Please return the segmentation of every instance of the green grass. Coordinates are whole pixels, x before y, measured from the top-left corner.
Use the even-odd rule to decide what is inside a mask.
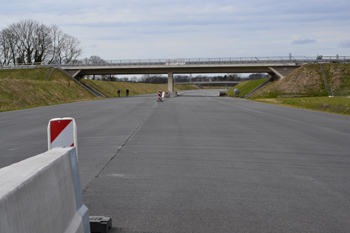
[[[129,95],[131,96],[135,95],[148,94],[156,94],[160,89],[162,92],[167,90],[168,86],[167,84],[152,84],[140,83],[120,82],[100,81],[83,79],[85,80],[81,80],[82,83],[86,83],[102,93],[108,97],[117,97],[118,95],[117,91],[120,90],[120,97],[126,96],[126,89],[129,89]],[[189,84],[184,84],[182,85],[175,85],[174,87],[175,91],[199,89],[197,86]]]
[[[95,99],[97,98],[78,85],[58,69],[44,68],[33,69],[7,70],[0,70],[0,111],[5,111],[58,104]],[[289,98],[274,98],[258,97],[251,100],[262,102],[300,108],[339,114],[350,115],[350,98],[335,97],[331,98],[327,97],[311,97]],[[130,91],[130,95],[151,94],[155,94],[159,90],[166,91],[168,87],[167,84],[154,84],[114,82],[102,81],[82,80],[89,84],[109,97],[117,97],[117,89],[121,90],[121,96],[125,96],[125,91],[128,87]],[[240,96],[248,93],[268,79],[256,80],[243,82],[232,88],[228,93],[232,93],[235,88],[240,89]],[[175,85],[175,91],[199,89],[196,85],[185,84],[183,85]],[[347,77],[344,82],[343,87],[348,85]]]
[[[268,99],[254,98],[250,100],[261,102],[273,104],[286,106],[318,111],[347,115],[350,115],[350,98],[340,97],[301,97],[299,98],[266,98]]]
[[[325,79],[323,76],[320,64],[307,64],[297,69],[281,80],[269,84],[252,95],[253,98],[276,98],[296,95],[302,97],[318,97],[327,96],[332,94],[327,92],[326,85],[330,88],[332,88],[333,93],[340,94],[340,93],[349,92],[350,88],[350,64],[326,63],[328,64],[322,64],[325,74]]]
[[[228,91],[227,90],[227,95],[231,97],[233,97],[235,96],[234,91],[236,89],[238,89],[240,93],[239,92],[239,97],[240,97],[247,94],[257,87],[269,79],[267,78],[264,79],[252,80],[242,82],[237,85],[233,87]]]
[[[207,89],[225,89],[225,86],[201,86],[202,88]]]
[[[5,111],[51,105],[87,100],[97,99],[96,98],[64,74],[60,70],[56,69],[51,73],[51,68],[44,68],[42,69],[31,69],[9,70],[0,70],[0,111]],[[46,75],[51,74],[51,76]]]
[[[192,84],[183,84],[179,85],[174,85],[174,87],[175,91],[179,91],[192,90],[197,90],[201,89],[197,86]]]
[[[0,111],[6,111],[65,103],[97,99],[97,98],[80,86],[58,69],[48,68],[34,68],[32,69],[16,69],[0,70]],[[156,93],[160,90],[165,92],[168,87],[166,84],[149,84],[131,83],[111,82],[84,80],[84,81],[109,97],[116,97],[118,88],[121,90],[121,96],[125,96],[125,91],[128,87],[130,91],[130,95],[151,94]],[[175,91],[199,89],[197,86],[186,84],[184,85],[175,85]]]
[[[71,80],[68,76],[64,75],[59,69],[45,68],[35,68],[31,69],[16,69],[0,70],[0,79],[3,78],[14,78],[20,80],[29,80],[34,81],[32,80],[43,81],[65,80],[67,81]]]

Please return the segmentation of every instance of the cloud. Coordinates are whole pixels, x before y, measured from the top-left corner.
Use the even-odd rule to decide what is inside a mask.
[[[0,7],[0,30],[22,19],[34,19],[47,25],[56,24],[66,33],[78,38],[84,46],[84,56],[97,55],[106,59],[189,57],[199,57],[274,56],[287,55],[291,53],[299,55],[340,54],[344,49],[349,47],[350,1],[346,0],[331,1],[303,0],[286,1],[276,0],[250,0],[246,1],[234,0],[146,0],[106,0],[102,1],[88,0],[45,0],[32,0],[27,2],[22,0],[12,0]],[[305,49],[305,44],[313,44]]]
[[[316,42],[316,40],[310,39],[297,39],[299,40],[295,40],[291,42],[291,44],[296,45],[300,45],[314,43]]]
[[[344,48],[350,48],[350,40],[346,40],[348,41],[343,41],[339,43],[339,47]]]

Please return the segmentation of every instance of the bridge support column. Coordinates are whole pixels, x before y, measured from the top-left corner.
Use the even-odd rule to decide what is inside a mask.
[[[174,92],[174,84],[173,73],[168,73],[168,89],[170,92]]]

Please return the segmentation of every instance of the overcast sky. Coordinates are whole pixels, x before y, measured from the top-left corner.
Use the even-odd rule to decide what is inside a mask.
[[[290,52],[293,56],[303,55],[307,56],[326,55],[350,55],[350,0],[344,0],[243,0],[142,0],[54,0],[13,0],[9,1],[1,0],[0,9],[0,30],[20,20],[32,19],[43,23],[47,25],[56,24],[65,32],[77,38],[81,41],[84,52],[81,58],[97,55],[107,60],[162,58],[195,58],[288,56]]]

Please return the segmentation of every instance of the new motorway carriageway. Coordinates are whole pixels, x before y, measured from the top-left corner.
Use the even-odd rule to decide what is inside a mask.
[[[231,98],[218,97],[218,90],[181,91],[178,97],[167,99],[162,102],[156,102],[157,94],[131,97],[103,99],[0,113],[0,168],[46,151],[47,147],[46,127],[51,118],[70,116],[76,120],[78,132],[79,165],[84,204],[89,208],[90,215],[107,216],[113,219],[113,233],[160,232],[350,232],[350,153],[350,117],[285,107]]]

